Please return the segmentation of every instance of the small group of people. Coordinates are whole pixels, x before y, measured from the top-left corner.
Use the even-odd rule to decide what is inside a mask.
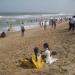
[[[71,17],[73,18],[69,18],[69,27],[68,31],[72,31],[70,30],[74,31],[75,27],[75,16]]]
[[[47,64],[51,64],[57,61],[58,59],[52,56],[58,55],[57,54],[57,52],[56,51],[52,51],[51,53],[48,43],[44,43],[43,46],[44,50],[42,51],[37,47],[34,48],[33,51],[34,49],[32,56],[32,57],[27,58],[18,60],[20,61],[18,62],[22,63],[20,64],[24,66],[25,65],[28,67],[34,67],[38,69],[41,69],[39,68],[44,67],[42,66],[46,63]]]
[[[55,29],[56,29],[56,21],[58,20],[54,19],[49,19],[49,23],[48,21],[49,25],[50,26]],[[47,21],[42,22],[44,21],[40,21],[39,23],[40,27],[44,27],[44,30],[46,30],[47,26]]]
[[[52,19],[51,22],[52,28],[56,29],[56,22],[57,20],[56,19]]]
[[[47,21],[42,22],[44,21],[40,21],[39,23],[40,27],[44,27],[44,30],[46,30],[47,26]]]
[[[41,57],[41,60],[43,60],[48,64],[50,64],[56,61],[57,60],[59,60],[57,58],[53,58],[52,55],[51,51],[50,51],[48,43],[44,43],[43,46],[45,50],[46,51],[43,51],[41,52],[38,47],[35,47],[34,50],[35,60],[36,62],[40,60]],[[56,52],[52,53],[56,55],[57,53]],[[41,62],[42,61],[40,61],[40,62]]]

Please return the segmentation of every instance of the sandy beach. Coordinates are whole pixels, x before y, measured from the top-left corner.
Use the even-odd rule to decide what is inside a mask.
[[[52,29],[48,26],[46,30],[44,32],[43,28],[38,27],[33,29],[26,30],[25,32],[25,36],[23,37],[21,37],[21,33],[19,32],[12,32],[7,34],[7,37],[3,38],[0,38],[0,75],[75,75],[75,30],[73,33],[72,31],[68,32],[68,24],[66,23],[61,23],[63,24],[58,24],[56,30]],[[20,66],[18,65],[20,65],[18,61],[19,59],[24,58],[30,58],[32,56],[34,47],[39,47],[40,50],[44,50],[43,47],[43,43],[46,43],[44,42],[48,42],[50,47],[51,51],[56,51],[57,53],[57,55],[55,57],[59,59],[59,60],[54,63],[49,65],[50,64],[44,64],[42,68],[37,70],[38,69],[36,69],[29,67],[30,68],[24,67],[24,68]]]

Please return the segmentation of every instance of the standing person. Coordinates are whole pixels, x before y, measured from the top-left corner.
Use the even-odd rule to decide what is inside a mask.
[[[52,24],[52,28],[56,29],[56,19],[53,19],[51,20]]]
[[[51,19],[51,24],[53,29],[53,19]]]
[[[73,27],[73,22],[72,18],[69,18],[69,27],[68,31],[70,31]]]
[[[43,25],[43,20],[42,22],[42,27]]]
[[[49,18],[49,27],[51,24],[51,20]]]
[[[21,35],[24,36],[25,29],[23,25],[21,27]]]
[[[62,23],[62,17],[60,20],[60,23]]]
[[[47,27],[46,22],[45,20],[44,25],[44,29],[45,31]]]
[[[72,18],[73,20],[73,24],[72,29],[74,32],[75,26],[75,16],[73,16]]]
[[[69,27],[68,31],[72,30],[73,32],[75,28],[75,17],[74,16],[71,18],[69,18]]]
[[[40,28],[41,26],[41,19],[39,22]]]
[[[55,18],[53,22],[54,25],[54,29],[56,29],[56,20]]]

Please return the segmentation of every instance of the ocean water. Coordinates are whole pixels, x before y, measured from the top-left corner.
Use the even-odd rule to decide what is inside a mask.
[[[14,13],[3,13],[5,14],[0,14],[0,32],[4,31],[8,31],[8,29],[10,26],[11,24],[12,26],[12,30],[15,31],[20,31],[20,26],[23,24],[26,29],[29,29],[39,26],[39,22],[40,20],[45,21],[46,20],[47,21],[52,18],[62,18],[60,17],[64,18],[62,17],[68,17],[72,15],[58,14],[46,14],[40,13],[42,14],[38,13],[40,14],[35,13],[37,14],[31,13],[33,14],[29,14],[25,13],[27,14],[21,13],[22,14]]]

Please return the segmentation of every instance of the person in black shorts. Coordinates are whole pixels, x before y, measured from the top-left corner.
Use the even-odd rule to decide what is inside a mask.
[[[21,26],[21,35],[24,36],[25,29],[24,26]]]

